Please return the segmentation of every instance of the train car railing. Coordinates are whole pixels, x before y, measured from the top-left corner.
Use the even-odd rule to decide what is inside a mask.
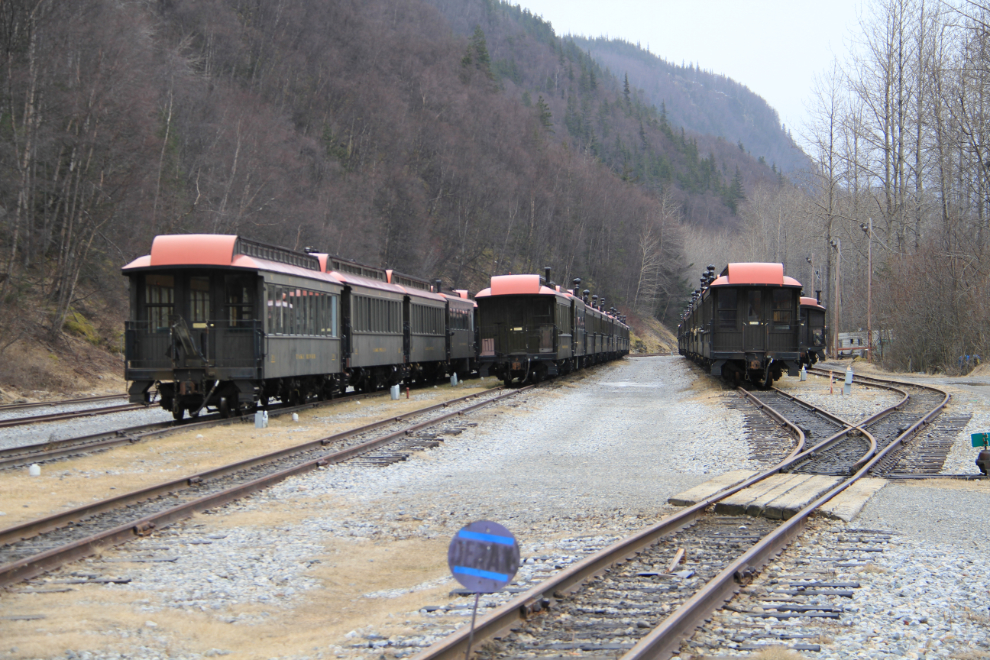
[[[153,327],[147,321],[130,321],[125,323],[125,357],[130,368],[157,370],[188,367],[253,368],[258,367],[263,356],[261,322],[257,320],[236,320],[236,326],[225,320],[214,320],[187,331],[196,353],[180,349],[181,343],[171,327]]]

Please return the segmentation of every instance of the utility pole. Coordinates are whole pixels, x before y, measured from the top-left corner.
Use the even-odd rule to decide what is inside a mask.
[[[834,309],[833,355],[837,359],[839,355],[840,342],[839,337],[840,301],[841,271],[841,239],[837,237],[831,240],[831,245],[837,250],[837,256],[834,283],[835,288]]]
[[[872,325],[871,321],[872,317],[872,304],[871,291],[873,270],[872,269],[872,218],[870,217],[867,224],[861,224],[861,228],[867,233],[868,239],[868,291],[867,314],[868,338],[868,359],[871,364],[873,361],[873,342]]]

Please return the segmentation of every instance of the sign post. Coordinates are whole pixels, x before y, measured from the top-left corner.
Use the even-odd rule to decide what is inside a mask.
[[[471,523],[461,529],[453,538],[448,549],[448,564],[454,578],[466,589],[475,593],[475,599],[465,660],[469,659],[480,593],[494,593],[500,591],[514,578],[520,564],[520,552],[515,537],[504,527],[494,522],[482,520]]]

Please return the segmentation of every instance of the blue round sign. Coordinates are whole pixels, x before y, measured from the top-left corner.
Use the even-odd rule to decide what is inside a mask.
[[[448,551],[448,564],[455,579],[467,589],[475,593],[493,593],[501,590],[514,578],[519,566],[520,554],[518,545],[513,535],[504,527],[496,523],[484,520],[471,523],[460,530],[451,541]]]

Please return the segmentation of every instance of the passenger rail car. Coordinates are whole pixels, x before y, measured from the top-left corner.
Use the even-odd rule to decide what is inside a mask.
[[[712,265],[704,272],[701,288],[696,291],[678,329],[679,352],[710,369],[713,375],[721,375],[735,381],[748,381],[768,387],[787,370],[789,375],[797,375],[801,351],[800,295],[801,283],[783,275],[783,264],[765,263],[731,263],[715,278],[715,270]]]
[[[162,406],[179,419],[187,412],[194,416],[204,409],[217,409],[225,415],[276,399],[297,404],[311,397],[328,398],[351,386],[360,391],[376,390],[396,383],[437,378],[451,368],[452,353],[463,354],[462,347],[452,345],[448,327],[452,307],[473,307],[473,301],[456,302],[432,291],[428,281],[314,252],[302,253],[223,234],[156,236],[150,253],[122,268],[129,280],[131,317],[125,328],[125,371],[131,402],[148,402],[150,387],[156,383]],[[473,367],[460,361],[458,368]]]
[[[482,375],[495,374],[508,386],[515,379],[537,383],[546,378],[616,358],[629,353],[629,329],[620,319],[576,295],[573,290],[563,290],[549,281],[549,268],[545,279],[535,274],[495,276],[491,278],[491,286],[477,294],[480,351],[478,357],[479,371]]]
[[[827,335],[826,310],[815,297],[800,297],[801,329],[800,364],[810,367],[819,361],[825,359],[825,353],[828,339]]]
[[[465,290],[455,290],[451,293],[444,293],[441,289],[441,282],[437,280],[435,289],[447,302],[447,349],[449,369],[461,379],[477,371],[477,354],[478,350],[477,329],[477,303],[469,297],[469,292]]]

